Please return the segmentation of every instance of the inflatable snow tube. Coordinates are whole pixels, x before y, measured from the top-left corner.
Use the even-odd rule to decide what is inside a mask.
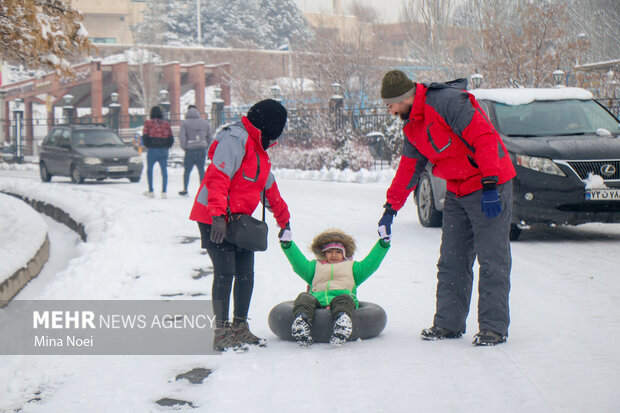
[[[352,341],[359,338],[364,339],[375,337],[383,331],[387,322],[387,315],[383,308],[378,305],[373,303],[360,301],[359,306],[355,311],[353,315],[353,332],[347,341]],[[275,306],[271,311],[268,318],[269,328],[280,338],[286,340],[295,341],[290,332],[293,319],[293,309],[294,301],[286,301]],[[332,333],[332,318],[329,309],[322,308],[316,310],[315,316],[312,327],[312,335],[315,342],[328,343]]]

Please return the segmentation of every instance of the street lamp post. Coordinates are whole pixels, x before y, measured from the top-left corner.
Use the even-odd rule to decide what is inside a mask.
[[[111,103],[109,104],[109,108],[111,119],[112,127],[118,135],[119,128],[119,115],[121,106],[118,102],[119,97],[118,93],[114,92],[110,94],[110,99]]]
[[[223,122],[223,116],[224,102],[221,97],[222,89],[218,86],[213,90],[215,98],[212,102],[212,116],[213,130],[216,130]]]
[[[6,92],[4,91],[0,91],[0,146],[1,148],[4,144],[5,138],[5,120],[6,122],[5,115],[5,96]]]
[[[331,85],[333,94],[330,98],[329,107],[330,105],[330,113],[333,117],[333,121],[338,125],[340,120],[340,116],[344,105],[344,99],[342,95],[341,96],[342,91],[342,87],[339,83],[335,82]]]
[[[282,101],[282,94],[281,89],[278,85],[274,85],[270,87],[270,91],[272,96],[272,99],[278,101],[280,104]]]
[[[170,103],[168,99],[169,98],[169,94],[167,90],[163,89],[159,91],[160,97],[160,105],[164,113],[164,119],[169,120],[169,117]]]
[[[24,116],[23,103],[23,99],[18,98],[14,100],[13,118],[14,120],[14,132],[13,157],[16,163],[21,163],[23,159],[22,140],[23,142],[23,120]]]
[[[562,87],[562,84],[561,84],[564,78],[565,73],[562,70],[558,69],[552,73],[555,84],[555,87]]]
[[[483,75],[479,74],[480,73],[476,73],[472,75],[471,76],[470,78],[474,89],[478,89],[480,86],[483,80]]]
[[[63,109],[64,118],[65,118],[67,124],[72,124],[75,109],[72,103],[74,97],[72,95],[68,94],[63,97],[64,105],[62,109]]]

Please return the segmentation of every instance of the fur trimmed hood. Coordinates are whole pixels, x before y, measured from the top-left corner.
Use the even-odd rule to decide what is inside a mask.
[[[315,237],[311,245],[311,250],[319,261],[325,261],[326,259],[324,252],[322,251],[322,247],[330,243],[340,243],[345,247],[346,253],[345,259],[349,259],[352,258],[356,250],[356,243],[354,238],[338,228],[330,228],[319,234]]]

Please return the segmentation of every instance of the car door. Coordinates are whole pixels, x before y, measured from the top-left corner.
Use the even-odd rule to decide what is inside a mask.
[[[67,129],[63,129],[58,143],[58,159],[59,175],[70,176],[70,169],[72,161],[71,136],[71,130]]]
[[[60,155],[58,145],[60,138],[62,134],[62,129],[54,129],[46,140],[42,146],[42,150],[40,155],[40,159],[45,165],[47,169],[50,174],[55,175],[59,173],[60,169],[59,165]]]

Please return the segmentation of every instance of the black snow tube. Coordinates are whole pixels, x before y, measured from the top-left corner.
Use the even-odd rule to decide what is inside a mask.
[[[373,303],[360,301],[359,306],[355,311],[353,315],[353,330],[348,342],[359,338],[364,339],[375,337],[383,331],[387,322],[387,315],[383,308],[378,305]],[[280,338],[286,340],[295,341],[290,332],[293,319],[293,309],[294,301],[286,301],[275,306],[271,311],[268,318],[269,328]],[[315,342],[328,343],[332,333],[332,317],[329,309],[322,308],[316,310],[315,316],[312,327],[312,335]]]

